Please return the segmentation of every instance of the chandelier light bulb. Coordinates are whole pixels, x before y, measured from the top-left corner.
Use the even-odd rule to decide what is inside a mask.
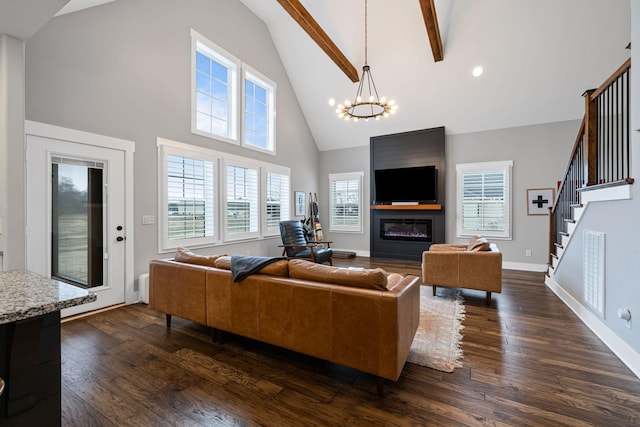
[[[344,103],[346,107],[350,107],[352,105],[350,101],[349,100],[345,100],[345,103]]]
[[[328,104],[333,107],[335,104],[335,99],[333,98],[331,98],[328,100]]]
[[[356,102],[359,103],[363,102],[362,101],[362,98],[359,94],[356,98]]]
[[[374,99],[373,95],[370,95],[369,98],[369,102],[373,102],[374,100]]]

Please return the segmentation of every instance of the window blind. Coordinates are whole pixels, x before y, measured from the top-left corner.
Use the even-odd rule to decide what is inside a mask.
[[[493,171],[489,172],[481,172],[463,173],[462,184],[462,222],[464,230],[491,231],[505,231],[507,228],[508,216],[507,218],[506,179],[506,173],[503,171]]]
[[[335,174],[330,177],[330,229],[334,231],[362,231],[362,174]]]
[[[168,213],[167,220],[169,240],[184,239],[203,237],[212,237],[214,233],[214,166],[214,162],[173,155],[167,155],[167,189]]]
[[[245,237],[242,235],[248,235],[253,233],[257,234],[259,225],[258,196],[258,169],[233,165],[228,165],[226,169],[227,186],[226,191],[227,222],[226,227],[227,236]]]
[[[278,234],[280,221],[289,219],[290,205],[290,180],[288,175],[281,174],[273,172],[266,172],[266,229],[269,234]]]

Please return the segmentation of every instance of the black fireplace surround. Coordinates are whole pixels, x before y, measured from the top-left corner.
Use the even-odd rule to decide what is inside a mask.
[[[370,236],[370,256],[388,258],[412,260],[421,260],[422,253],[435,243],[444,243],[445,233],[445,178],[446,174],[445,143],[445,127],[434,128],[370,137],[370,200],[374,201],[371,207]],[[432,204],[394,205],[380,205],[376,202],[376,174],[381,180],[385,177],[376,171],[434,166],[437,174],[435,181],[437,185],[435,199]],[[426,185],[424,182],[408,182],[392,178],[391,187]],[[409,202],[400,190],[388,196],[391,200],[384,202]]]

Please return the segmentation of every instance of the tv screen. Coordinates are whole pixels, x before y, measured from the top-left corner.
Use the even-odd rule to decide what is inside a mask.
[[[433,166],[418,167],[375,170],[374,174],[375,198],[375,203],[411,202],[426,203],[437,203],[437,169]]]

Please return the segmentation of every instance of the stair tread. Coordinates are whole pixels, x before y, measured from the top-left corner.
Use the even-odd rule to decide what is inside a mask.
[[[559,234],[563,236],[569,237],[570,235],[570,234],[564,231],[560,231]]]
[[[558,248],[563,249],[563,245],[559,243],[554,243],[554,245]]]
[[[570,218],[565,218],[564,221],[570,223],[575,223],[575,220]]]

